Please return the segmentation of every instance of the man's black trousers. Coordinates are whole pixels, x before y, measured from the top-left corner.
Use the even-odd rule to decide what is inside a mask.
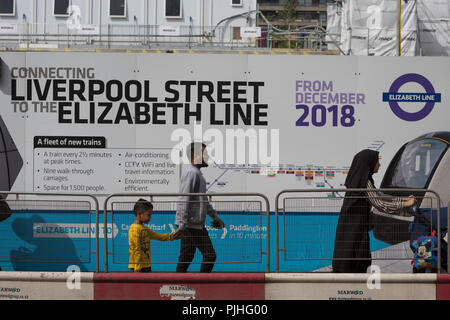
[[[209,236],[208,232],[204,226],[201,230],[199,229],[185,228],[181,239],[180,250],[180,254],[178,262],[176,272],[187,272],[187,270],[194,257],[197,247],[201,253],[203,257],[202,266],[201,264],[200,272],[211,272],[214,266],[214,263],[216,259],[216,254]]]

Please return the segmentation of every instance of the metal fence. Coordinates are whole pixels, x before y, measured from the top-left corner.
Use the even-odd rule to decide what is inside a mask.
[[[105,199],[104,210],[104,228],[117,229],[117,233],[111,237],[111,251],[108,250],[109,244],[105,241],[105,272],[109,270],[109,256],[112,256],[112,267],[116,264],[129,264],[129,257],[128,230],[134,220],[133,206],[139,198],[150,200],[153,205],[153,214],[149,224],[156,233],[172,233],[178,228],[175,224],[175,214],[178,206],[186,202],[173,197],[186,196],[204,196],[209,198],[208,202],[211,204],[225,224],[225,229],[216,229],[209,226],[209,217],[206,222],[206,228],[216,253],[215,265],[229,265],[224,270],[229,271],[248,271],[248,269],[240,267],[244,264],[254,264],[252,271],[270,271],[270,211],[268,199],[263,194],[249,193],[222,193],[200,194],[192,193],[190,194],[114,194]],[[142,262],[151,265],[165,264],[172,265],[177,264],[180,251],[179,241],[155,241],[151,240],[151,261]],[[200,256],[196,256],[191,264],[198,264],[202,263]],[[204,202],[196,200],[188,200],[189,204]],[[187,263],[185,260],[180,263]],[[236,198],[246,198],[241,200]]]
[[[12,49],[63,49],[67,48],[78,49],[199,49],[215,50],[250,49],[266,50],[278,49],[323,51],[327,50],[326,41],[326,30],[318,25],[312,25],[296,29],[290,26],[284,30],[269,26],[261,26],[261,33],[260,37],[242,38],[240,32],[240,27],[225,25],[211,26],[181,25],[174,28],[171,33],[165,33],[160,30],[165,26],[155,25],[123,24],[107,24],[94,26],[94,30],[89,33],[81,32],[79,28],[72,28],[65,23],[54,24],[34,23],[17,23],[16,31],[9,33],[0,34],[0,46]]]
[[[369,189],[308,189],[304,190],[283,190],[276,197],[275,227],[277,232],[276,239],[276,271],[280,272],[280,256],[286,261],[299,261],[299,268],[306,268],[306,271],[332,271],[331,265],[334,260],[353,261],[374,261],[374,264],[391,271],[400,270],[406,266],[411,270],[410,262],[413,256],[409,241],[412,233],[424,235],[436,229],[437,235],[441,235],[441,221],[446,212],[441,212],[441,202],[438,194],[432,190],[412,189],[377,189],[371,200],[381,204],[386,202],[392,204],[392,198],[403,197],[414,193],[421,207],[419,215],[414,209],[405,209],[389,214],[380,212],[376,207],[371,214],[367,214],[361,206],[369,200],[366,194]],[[344,217],[339,214],[344,203],[344,197],[340,194],[345,192],[359,192],[363,194],[353,199],[352,212]],[[418,230],[410,230],[411,222],[418,217],[427,217],[428,225]],[[437,236],[438,242],[437,246],[438,272],[441,272],[441,237]],[[360,248],[361,256],[355,256],[355,248]],[[279,225],[279,214],[283,222],[280,229]],[[334,257],[336,248],[341,251]],[[346,235],[337,234],[338,230]],[[295,196],[287,196],[290,194],[298,194]],[[421,225],[421,221],[415,220]]]
[[[91,263],[92,255],[95,255],[95,266],[97,273],[99,269],[99,241],[100,237],[98,225],[99,220],[98,201],[93,195],[68,194],[0,192],[1,195],[6,195],[10,198],[5,200],[11,210],[11,216],[0,224],[0,261],[11,263],[16,270],[29,271],[66,271],[70,265],[82,266]],[[64,200],[55,200],[55,197],[64,197]],[[82,267],[80,271],[88,271]]]
[[[161,25],[115,24],[96,25],[94,30],[90,32],[83,32],[78,28],[67,25],[68,24],[17,23],[17,32],[13,32],[0,35],[0,44],[7,47],[16,48],[44,47],[55,48],[141,48],[168,47],[179,47],[183,48],[217,46],[229,46],[233,41],[233,28],[220,26],[213,27],[205,26],[182,25],[168,33],[161,32]],[[235,46],[240,42],[242,46],[246,46],[249,41],[235,41]]]
[[[153,203],[154,211],[150,226],[157,233],[170,233],[175,231],[175,212],[180,203],[179,196],[206,196],[226,225],[226,229],[218,230],[209,226],[210,218],[205,223],[217,255],[216,270],[270,272],[271,251],[275,256],[275,272],[283,271],[283,264],[289,263],[298,265],[298,272],[329,272],[332,260],[368,260],[390,272],[407,267],[410,273],[412,253],[409,241],[416,236],[428,234],[433,230],[437,231],[438,272],[442,272],[441,258],[445,260],[449,274],[448,258],[450,254],[448,243],[449,207],[445,207],[436,191],[420,189],[377,189],[375,199],[386,200],[393,196],[403,197],[414,194],[419,201],[419,210],[401,210],[402,214],[384,213],[374,208],[372,214],[357,221],[371,231],[369,238],[363,238],[361,244],[370,249],[371,257],[339,258],[333,259],[337,227],[346,192],[365,192],[369,189],[298,189],[281,191],[275,198],[275,232],[271,238],[270,211],[268,197],[257,193],[166,194],[116,194],[108,196],[104,203],[103,226],[99,220],[99,207],[97,198],[91,195],[71,194],[0,192],[8,196],[6,200],[12,210],[12,217],[0,223],[0,262],[11,263],[16,270],[42,271],[65,270],[68,265],[92,265],[95,258],[95,270],[99,272],[100,245],[104,245],[104,271],[122,271],[129,262],[128,231],[134,220],[133,207],[138,197],[148,199]],[[180,249],[179,241],[167,242],[151,241],[151,265],[173,268],[178,261]],[[345,225],[355,224],[354,215],[340,222]],[[191,263],[198,266],[201,262],[199,254]],[[369,200],[363,194],[353,200]],[[441,239],[442,231],[447,232],[444,244]],[[428,221],[424,224],[420,221],[417,213]],[[275,250],[270,250],[271,240],[275,242]]]

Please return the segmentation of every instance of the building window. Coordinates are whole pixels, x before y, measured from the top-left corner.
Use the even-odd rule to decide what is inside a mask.
[[[126,0],[110,0],[109,3],[109,17],[112,18],[126,18]]]
[[[168,18],[182,18],[182,0],[165,0],[165,17]]]
[[[70,7],[70,0],[54,0],[53,13],[54,16],[57,17],[67,17],[69,16],[68,11],[69,5]]]
[[[15,0],[3,0],[1,1],[0,2],[0,16],[15,16]]]
[[[243,6],[243,5],[242,1],[244,0],[231,0],[231,5],[234,6],[238,7],[239,6]]]

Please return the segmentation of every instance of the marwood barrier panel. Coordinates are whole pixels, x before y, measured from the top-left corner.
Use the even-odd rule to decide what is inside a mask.
[[[100,273],[84,272],[77,275],[65,272],[16,272],[6,271],[0,273],[0,300],[64,300],[68,299],[97,300],[172,300],[176,299],[197,300],[450,300],[450,274],[380,274],[378,280],[378,286],[371,287],[367,284],[373,284],[372,274],[268,273],[134,273],[125,272],[117,273]]]
[[[176,231],[175,218],[177,208],[181,205],[206,203],[206,200],[180,200],[179,197],[206,197],[225,225],[225,229],[216,229],[210,226],[211,218],[207,217],[205,224],[216,254],[214,271],[231,272],[270,271],[270,214],[269,201],[264,195],[256,193],[188,193],[184,194],[174,193],[146,194],[113,194],[106,198],[104,204],[104,229],[108,228],[108,222],[114,228],[118,229],[118,234],[113,236],[110,242],[112,250],[108,251],[110,244],[105,241],[105,272],[109,271],[109,255],[112,255],[112,265],[118,264],[127,265],[129,261],[128,227],[134,222],[133,206],[139,198],[149,200],[153,205],[153,211],[152,218],[149,223],[157,233],[170,233]],[[159,241],[151,240],[151,265],[164,264],[162,271],[175,271],[180,251],[180,241]],[[200,264],[202,260],[198,252],[191,264]],[[251,264],[242,268],[241,264]],[[245,198],[240,201],[236,198]],[[242,230],[249,231],[244,234]],[[185,263],[189,261],[179,261]]]
[[[97,197],[87,194],[30,193],[18,192],[0,192],[0,195],[7,196],[6,202],[11,210],[11,216],[0,223],[0,262],[10,264],[10,269],[24,271],[66,271],[69,266],[81,267],[81,271],[89,271],[83,266],[95,263],[95,271],[99,272],[99,244],[101,235],[99,229],[99,209]]]
[[[396,195],[400,197],[406,197],[413,194],[418,201],[417,206],[408,210],[404,209],[388,214],[381,212],[375,207],[370,215],[362,217],[364,211],[357,207],[369,200],[366,192],[375,190],[363,189],[295,189],[282,191],[276,196],[275,229],[277,229],[275,254],[276,258],[276,272],[280,272],[280,255],[287,261],[293,261],[298,263],[299,272],[313,271],[332,272],[331,264],[333,260],[372,260],[372,264],[379,265],[392,272],[411,272],[412,268],[410,264],[413,254],[409,241],[420,236],[430,234],[434,230],[440,235],[447,232],[449,215],[446,208],[442,208],[442,203],[438,194],[432,190],[418,189],[378,189],[372,195],[372,200],[380,206],[389,201]],[[335,241],[338,222],[343,201],[345,192],[357,192],[362,194],[354,198],[354,210],[357,214],[341,221],[347,233],[343,240],[338,240],[341,248],[341,257],[334,258]],[[441,244],[441,236],[437,237],[437,252],[438,272],[441,272],[441,256],[448,273],[448,247],[445,242]],[[355,246],[370,247],[371,257],[364,256],[353,257],[351,252]],[[346,243],[345,238],[353,239],[360,238],[362,243]],[[368,239],[362,234],[372,230]],[[279,214],[282,218],[282,225],[279,229]],[[350,251],[346,256],[345,250]]]

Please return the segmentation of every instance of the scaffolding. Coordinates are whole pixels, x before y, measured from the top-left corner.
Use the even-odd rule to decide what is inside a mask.
[[[316,24],[300,27],[289,26],[285,29],[273,25],[260,10],[251,10],[251,11],[228,17],[220,21],[214,26],[181,25],[173,28],[170,33],[164,31],[162,25],[114,24],[93,25],[89,28],[72,26],[68,23],[48,24],[26,22],[7,25],[3,24],[8,30],[0,33],[0,46],[4,50],[57,49],[78,49],[82,50],[95,49],[123,49],[136,50],[147,49],[170,50],[178,49],[215,50],[251,50],[266,51],[279,50],[324,52],[331,54],[344,54],[334,36],[327,36],[327,31],[321,25]],[[266,22],[264,26],[254,27],[258,29],[258,36],[252,37],[242,37],[240,33],[240,27],[228,26],[227,22],[238,18],[254,16]],[[328,50],[327,43],[334,43],[335,50]]]

